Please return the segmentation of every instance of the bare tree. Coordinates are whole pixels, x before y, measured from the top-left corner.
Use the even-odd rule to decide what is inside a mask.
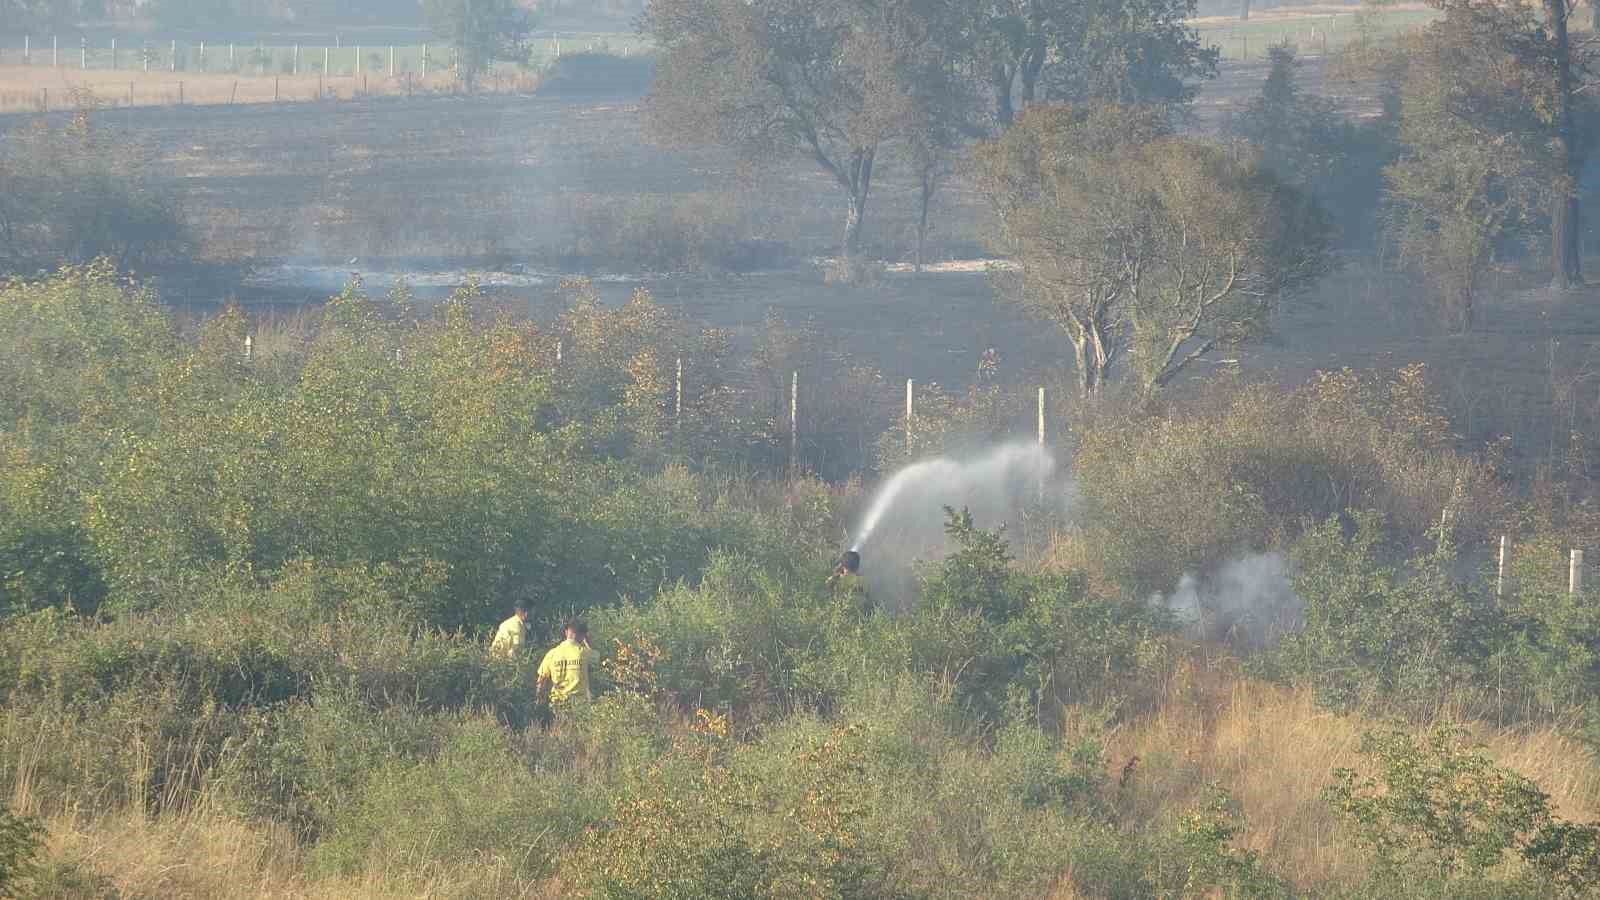
[[[1274,305],[1326,271],[1326,228],[1306,200],[1251,162],[1239,162],[1221,146],[1172,135],[1160,114],[1128,107],[1040,106],[1025,113],[1007,133],[978,151],[979,181],[997,217],[996,248],[1011,255],[1018,268],[997,278],[1007,295],[1062,327],[1072,345],[1083,395],[1098,393],[1117,360],[1130,355],[1140,392],[1147,395],[1167,384],[1195,360],[1224,345],[1247,341],[1261,332]]]
[[[662,51],[655,84],[646,104],[646,124],[657,139],[674,143],[717,143],[730,147],[748,161],[764,161],[798,152],[813,161],[839,186],[847,201],[842,245],[846,258],[858,256],[869,197],[882,144],[900,135],[917,120],[916,80],[930,71],[924,55],[948,34],[945,24],[961,4],[953,0],[655,0],[645,16],[644,29]]]

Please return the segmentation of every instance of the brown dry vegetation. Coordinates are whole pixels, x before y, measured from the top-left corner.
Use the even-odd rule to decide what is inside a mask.
[[[1340,716],[1319,707],[1307,690],[1279,686],[1241,675],[1235,660],[1221,650],[1180,661],[1148,709],[1114,728],[1105,739],[1110,778],[1120,814],[1132,821],[1155,820],[1195,804],[1207,782],[1218,782],[1236,800],[1248,824],[1238,846],[1257,851],[1301,891],[1320,893],[1358,882],[1368,862],[1321,797],[1336,767],[1364,768],[1357,750],[1362,732],[1387,723],[1358,715]],[[344,875],[316,875],[307,852],[282,825],[247,821],[204,799],[180,814],[151,817],[133,809],[70,809],[49,814],[46,849],[61,898],[100,897],[110,888],[121,898],[238,897],[376,900],[380,898],[565,897],[560,879],[522,880],[516,874],[516,860],[480,855],[442,864],[422,847],[414,858],[377,856],[361,871]],[[1580,745],[1550,726],[1498,729],[1478,723],[1470,731],[1497,762],[1530,776],[1550,795],[1553,810],[1577,822],[1600,820],[1600,768]],[[35,813],[40,807],[24,773],[15,781],[12,809]],[[1063,868],[1055,897],[1078,897],[1070,868]],[[1437,713],[1437,722],[1459,722],[1447,708]],[[1433,721],[1408,726],[1416,735],[1426,734]],[[687,724],[675,726],[689,737]]]
[[[71,110],[85,100],[107,108],[283,103],[317,101],[352,101],[360,99],[461,93],[461,84],[448,74],[391,78],[385,75],[336,75],[323,79],[316,75],[266,76],[187,72],[117,70],[113,71],[0,65],[0,114]],[[530,93],[538,88],[540,76],[532,73],[521,75],[499,75],[483,79],[480,89],[491,92]]]

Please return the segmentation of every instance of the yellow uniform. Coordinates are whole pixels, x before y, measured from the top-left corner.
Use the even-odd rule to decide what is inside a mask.
[[[552,702],[562,701],[568,698],[585,701],[591,699],[589,671],[594,654],[592,649],[571,639],[566,639],[546,653],[538,669],[540,679],[548,678],[551,682],[550,698]]]
[[[515,657],[521,650],[525,642],[526,634],[526,625],[520,617],[514,615],[500,624],[491,646],[492,652],[509,657]]]

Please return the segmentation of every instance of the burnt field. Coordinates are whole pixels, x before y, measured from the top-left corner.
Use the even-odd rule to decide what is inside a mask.
[[[555,313],[554,287],[563,273],[595,276],[604,296],[619,301],[641,284],[692,319],[750,338],[773,308],[793,322],[811,319],[836,346],[891,377],[965,384],[984,350],[994,346],[1010,371],[1057,372],[1071,363],[1062,337],[992,296],[982,267],[984,213],[958,173],[935,199],[929,261],[965,261],[919,277],[906,272],[915,247],[916,189],[892,157],[882,169],[868,214],[867,250],[892,268],[872,285],[828,285],[822,260],[836,249],[843,205],[837,189],[802,159],[748,171],[720,152],[651,146],[642,132],[637,92],[584,93],[568,81],[538,95],[100,111],[99,122],[176,186],[199,245],[193,269],[158,273],[164,298],[202,312],[230,299],[277,312],[320,301],[356,272],[377,289],[406,274],[423,296],[438,295],[476,272],[500,298],[541,318]],[[1430,363],[1470,422],[1493,414],[1548,407],[1590,380],[1591,348],[1600,328],[1582,296],[1550,296],[1508,271],[1482,311],[1481,330],[1471,340],[1446,336],[1433,325],[1422,288],[1357,260],[1279,318],[1276,338],[1239,356],[1239,366],[1292,383],[1319,369]],[[1198,101],[1194,128],[1209,130],[1258,91],[1266,63],[1229,63]],[[1303,88],[1337,97],[1352,116],[1378,112],[1373,87],[1325,77],[1323,60],[1311,56],[1300,69]],[[0,127],[18,127],[29,118],[9,117]]]

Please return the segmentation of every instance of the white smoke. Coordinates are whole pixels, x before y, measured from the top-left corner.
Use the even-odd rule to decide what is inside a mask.
[[[1303,605],[1291,584],[1292,571],[1288,560],[1280,553],[1264,553],[1245,556],[1228,562],[1214,573],[1200,577],[1185,573],[1171,594],[1152,596],[1151,603],[1171,609],[1192,635],[1202,638],[1234,640],[1255,647],[1273,644],[1284,634],[1299,626]]]

